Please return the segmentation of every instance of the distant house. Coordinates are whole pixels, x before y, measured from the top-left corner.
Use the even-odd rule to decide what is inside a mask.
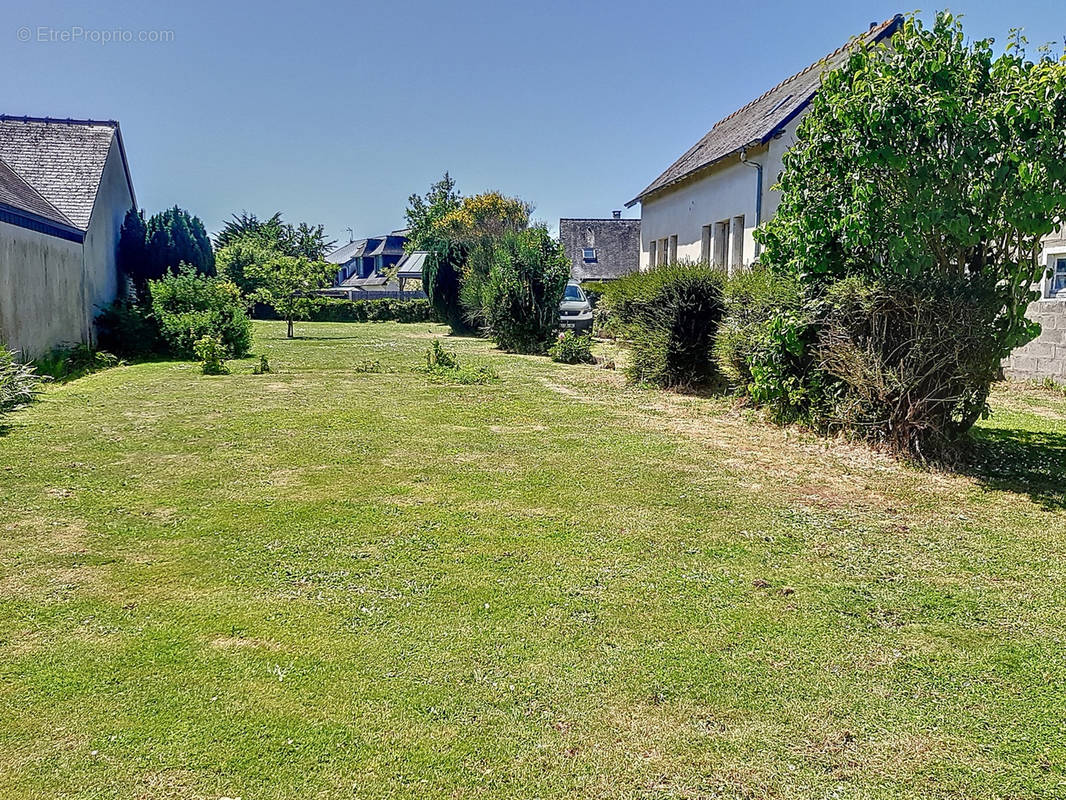
[[[356,240],[344,245],[326,256],[327,262],[337,265],[338,268],[334,286],[339,286],[350,279],[364,279],[380,274],[387,268],[395,265],[404,256],[404,246],[407,240],[405,236],[395,233],[387,235]]]
[[[682,259],[703,260],[729,271],[754,261],[759,251],[752,234],[756,227],[775,213],[779,202],[778,192],[772,189],[782,169],[782,156],[794,141],[796,129],[819,88],[822,74],[845,63],[851,42],[786,80],[722,120],[626,205],[642,204],[640,268]],[[896,32],[904,20],[898,15],[880,24],[873,24],[858,40],[871,43],[885,40]]]
[[[559,239],[571,263],[571,277],[578,281],[597,281],[610,280],[637,270],[640,264],[640,241],[641,219],[621,219],[621,211],[614,211],[612,218],[559,219]]]
[[[353,241],[326,256],[326,261],[338,266],[333,288],[323,291],[327,295],[348,297],[350,299],[396,297],[417,297],[426,295],[417,291],[405,291],[404,286],[405,281],[398,278],[391,278],[385,271],[398,266],[405,258],[406,231],[396,231],[390,234]]]
[[[135,196],[119,125],[114,121],[57,119],[0,115],[0,341],[28,357],[40,355],[59,345],[93,341],[93,320],[100,309],[114,300],[119,292],[116,252],[120,229],[127,211],[135,207]]]

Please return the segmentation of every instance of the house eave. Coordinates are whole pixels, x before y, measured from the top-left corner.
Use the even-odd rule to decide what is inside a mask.
[[[77,228],[59,223],[36,214],[5,203],[0,203],[0,221],[20,227],[81,244],[84,240],[84,232]]]

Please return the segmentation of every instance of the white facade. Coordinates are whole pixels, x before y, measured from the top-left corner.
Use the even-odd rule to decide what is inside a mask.
[[[116,257],[121,228],[127,212],[136,206],[117,124],[88,121],[0,117],[0,154],[4,165],[0,228],[0,345],[20,351],[23,358],[33,359],[59,346],[93,342],[95,316],[118,296],[120,283]]]
[[[134,207],[135,201],[127,175],[117,134],[112,140],[100,181],[92,213],[83,243],[83,263],[86,287],[84,302],[90,318],[90,324],[83,341],[88,341],[92,334],[91,321],[104,307],[116,299],[119,288],[119,279],[116,262],[118,241],[126,213]]]
[[[84,297],[83,249],[81,243],[0,221],[0,342],[28,358],[46,353],[60,343],[84,341],[92,319],[86,312]]]
[[[707,261],[731,272],[738,267],[749,265],[756,259],[756,245],[753,235],[759,214],[763,223],[775,213],[780,201],[779,192],[774,189],[782,170],[783,153],[795,142],[795,134],[801,115],[789,123],[779,137],[747,150],[743,162],[740,153],[730,156],[673,185],[642,198],[640,267],[643,271],[655,264],[678,260]],[[757,208],[758,170],[754,164],[762,165],[761,209]]]

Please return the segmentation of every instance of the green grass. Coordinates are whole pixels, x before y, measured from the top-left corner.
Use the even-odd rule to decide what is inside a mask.
[[[588,797],[695,798],[1064,797],[1066,791],[1066,398],[1030,386],[998,390],[969,475],[920,472],[858,448],[767,426],[719,401],[628,387],[616,372],[497,353],[483,340],[448,339],[464,363],[492,365],[500,381],[480,386],[441,382],[419,372],[438,325],[297,324],[298,340],[284,340],[284,323],[258,323],[257,346],[277,372],[253,376],[254,359],[232,363],[234,374],[207,378],[190,362],[122,366],[49,389],[39,404],[12,417],[0,448],[0,790],[2,798],[479,798]]]

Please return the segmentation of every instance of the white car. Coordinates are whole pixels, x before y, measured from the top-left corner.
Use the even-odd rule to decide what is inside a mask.
[[[560,329],[564,331],[569,330],[591,333],[593,322],[593,313],[591,305],[583,291],[576,281],[570,281],[566,286],[563,298],[560,304]]]

